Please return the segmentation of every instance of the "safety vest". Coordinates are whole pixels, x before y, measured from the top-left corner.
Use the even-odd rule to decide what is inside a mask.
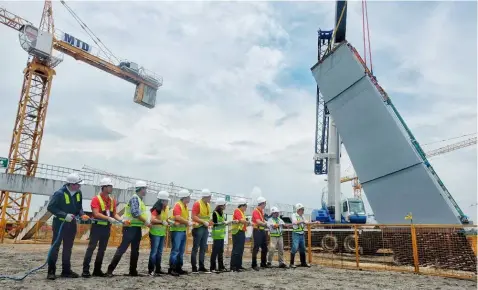
[[[273,226],[270,230],[270,236],[273,237],[278,237],[282,236],[282,225],[280,224],[280,220],[279,218],[275,218],[271,217],[271,221],[273,222]],[[279,227],[277,228],[274,227],[275,225],[279,225]]]
[[[300,215],[296,214],[295,213],[297,223],[298,223],[297,225],[293,225],[293,232],[296,233],[303,234],[304,232],[304,224],[299,222],[303,222],[304,220]]]
[[[161,224],[152,224],[149,233],[154,236],[165,236],[166,234],[166,226],[165,226]],[[159,216],[161,221],[167,221],[168,217],[169,208],[170,207],[166,206],[166,209],[162,211],[160,215]]]
[[[181,217],[185,219],[185,220],[189,220],[189,213],[188,209],[184,204],[182,201],[179,201],[175,204],[175,208],[178,204],[181,208]],[[170,230],[171,232],[178,231],[176,232],[186,231],[187,227],[187,225],[178,223],[179,222],[176,222],[170,226]],[[171,219],[174,220],[174,215],[175,214],[171,213]]]
[[[98,194],[97,197],[99,201],[100,205],[101,212],[103,215],[110,216],[113,214],[114,210],[114,202],[113,198],[110,198],[110,207],[109,212],[110,214],[108,215],[106,211],[105,203],[100,194]],[[99,225],[107,225],[110,223],[107,221],[97,221],[96,224]]]
[[[202,198],[201,200],[197,201],[198,204],[199,202],[200,210],[198,217],[203,221],[210,221],[210,212],[211,212],[210,208],[210,204],[208,202],[207,204],[203,202]],[[204,226],[203,224],[196,224],[195,223],[194,228],[198,228]]]
[[[260,220],[263,222],[264,222],[264,218],[263,214],[259,208],[255,208],[257,209],[253,210],[258,212],[260,216]],[[260,230],[265,230],[265,227],[264,226],[260,226],[254,223],[253,226],[253,228],[256,228]]]
[[[70,205],[71,201],[70,200],[70,196],[69,192],[65,191],[64,193],[65,203],[66,205]],[[79,203],[81,202],[81,192],[79,191],[74,194],[74,197],[76,197],[76,202]],[[67,221],[63,218],[57,218],[61,221]]]
[[[242,223],[236,223],[232,225],[231,233],[234,235],[238,233],[240,231],[245,231],[244,226]],[[237,210],[241,215],[241,220],[245,219],[245,216],[241,209],[235,209],[234,216],[233,220],[238,220],[235,217]]]
[[[144,225],[144,222],[143,222],[137,218],[134,218],[131,213],[131,208],[129,203],[129,201],[125,207],[123,218],[130,221],[132,226],[140,227]],[[148,218],[147,214],[147,210],[146,206],[140,197],[135,193],[136,194],[133,194],[132,198],[137,198],[139,202],[140,212],[140,216],[146,219]]]
[[[215,240],[223,240],[225,237],[225,230],[226,226],[224,224],[220,224],[218,225],[214,225],[212,229],[212,239]],[[224,217],[220,215],[217,211],[215,211],[217,219],[217,223],[223,223],[224,221]]]

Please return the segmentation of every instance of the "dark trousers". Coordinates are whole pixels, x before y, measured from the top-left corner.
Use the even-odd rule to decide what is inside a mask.
[[[260,247],[261,251],[261,266],[266,266],[267,248],[267,235],[265,230],[253,229],[253,241],[254,243],[252,255],[252,267],[256,267],[257,265],[257,255]]]
[[[239,232],[233,235],[232,234],[232,239],[233,245],[231,258],[230,267],[231,270],[234,270],[242,268],[242,260],[244,251],[245,239],[245,232],[243,231],[239,231]]]
[[[208,228],[207,228],[203,226],[202,227],[196,228],[192,230],[193,242],[193,246],[191,254],[191,264],[193,269],[196,269],[197,265],[197,258],[198,248],[199,250],[199,268],[205,268],[204,262],[206,249],[207,249],[207,241],[209,234]]]
[[[141,227],[137,226],[131,226],[127,227],[123,226],[123,233],[122,240],[120,245],[117,249],[109,266],[108,267],[108,273],[112,273],[117,266],[121,259],[123,254],[124,254],[131,244],[130,266],[129,273],[133,273],[137,272],[137,265],[139,256],[139,252],[140,244],[142,236]]]
[[[73,245],[77,230],[77,224],[75,220],[70,222],[66,222],[65,221],[60,234],[59,230],[62,223],[63,222],[55,217],[53,220],[53,226],[52,224],[53,231],[52,246],[59,235],[60,235],[58,243],[51,249],[51,253],[50,257],[48,261],[48,273],[52,273],[55,274],[56,268],[56,262],[57,262],[60,245],[63,244],[62,259],[62,273],[68,274],[71,270],[71,262],[70,262],[72,250]]]
[[[210,266],[210,270],[212,271],[216,269],[216,259],[217,257],[218,265],[218,269],[220,270],[225,269],[224,264],[224,255],[223,257],[224,251],[224,239],[219,239],[217,240],[213,240],[213,246],[211,255]]]
[[[83,272],[85,273],[89,272],[90,268],[90,263],[94,252],[98,244],[98,250],[95,261],[94,266],[94,272],[101,272],[102,263],[107,246],[110,235],[110,231],[111,225],[102,225],[92,224],[89,239],[89,243],[85,255],[83,263]]]

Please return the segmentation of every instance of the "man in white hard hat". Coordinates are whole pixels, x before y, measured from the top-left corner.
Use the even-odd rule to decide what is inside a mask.
[[[189,273],[182,269],[183,263],[183,258],[185,250],[187,236],[186,235],[187,227],[193,226],[193,222],[189,220],[189,211],[188,206],[191,194],[188,189],[182,189],[178,194],[179,201],[175,204],[170,220],[174,221],[170,227],[171,241],[171,247],[169,265],[168,273],[174,276],[185,275]]]
[[[135,192],[128,202],[125,207],[123,218],[125,222],[123,226],[123,234],[121,243],[117,249],[109,266],[107,274],[109,277],[113,277],[113,272],[117,266],[127,249],[131,245],[129,272],[129,276],[140,276],[137,271],[137,266],[139,255],[139,251],[142,234],[142,226],[150,227],[151,223],[148,215],[147,208],[143,201],[143,199],[147,192],[147,183],[140,180],[135,183]]]
[[[195,273],[201,272],[202,273],[210,273],[210,271],[206,269],[204,262],[205,258],[205,254],[207,247],[207,241],[209,234],[208,228],[210,224],[211,218],[212,213],[210,207],[210,202],[212,194],[208,189],[203,189],[201,193],[201,199],[195,202],[192,208],[192,219],[195,223],[193,227],[192,233],[193,239],[193,246],[191,254],[191,258],[192,272]],[[197,259],[198,249],[199,251],[199,268],[197,268]]]
[[[241,272],[246,270],[242,265],[243,254],[246,236],[245,234],[249,223],[246,218],[245,214],[247,207],[247,201],[242,197],[238,202],[238,206],[235,210],[233,214],[233,221],[236,222],[232,224],[232,228],[231,230],[233,246],[232,251],[230,262],[230,267],[231,271],[236,272]]]
[[[268,261],[267,265],[272,267],[272,262],[275,251],[278,251],[279,268],[287,268],[287,266],[284,262],[283,256],[284,252],[283,233],[283,228],[285,225],[284,221],[279,216],[280,212],[277,207],[271,207],[271,217],[268,219],[267,224],[269,229],[270,239],[270,245],[268,257]]]
[[[72,249],[77,230],[77,225],[76,220],[78,216],[83,220],[87,220],[90,218],[84,212],[82,206],[82,194],[80,190],[82,180],[80,179],[79,175],[75,173],[71,173],[66,178],[66,184],[53,194],[46,209],[54,215],[53,224],[52,223],[53,232],[52,245],[60,234],[59,243],[52,247],[48,262],[48,270],[47,279],[53,280],[56,279],[56,264],[58,257],[59,247],[63,242],[62,263],[62,269],[61,276],[69,278],[77,278],[80,276],[71,270],[71,261],[70,263]],[[61,224],[64,224],[60,233],[59,232]]]
[[[111,194],[113,190],[113,184],[111,178],[103,178],[100,182],[101,192],[91,200],[91,206],[93,218],[95,219],[92,223],[90,231],[88,247],[86,251],[83,263],[83,271],[82,276],[86,278],[91,277],[89,270],[93,253],[96,248],[97,244],[99,244],[95,262],[94,265],[93,276],[101,277],[105,277],[106,275],[101,269],[104,256],[110,235],[111,225],[110,224],[123,221],[117,213],[116,209],[117,205]]]
[[[252,268],[257,271],[259,270],[257,263],[257,255],[260,247],[261,251],[261,262],[260,266],[263,268],[270,268],[267,264],[267,234],[265,230],[267,226],[264,216],[264,209],[266,206],[266,199],[262,196],[257,199],[257,206],[254,210],[252,214],[253,234],[253,241],[254,243],[252,255]]]
[[[170,201],[169,197],[169,193],[166,191],[160,191],[157,196],[157,200],[150,210],[151,212],[151,227],[149,233],[150,242],[151,248],[150,255],[148,263],[148,271],[151,276],[159,276],[162,274],[167,274],[161,270],[161,262],[164,243],[166,237],[166,233],[168,224],[169,214],[169,207],[168,205]]]
[[[290,267],[295,269],[294,261],[297,250],[299,250],[300,256],[301,267],[311,267],[306,262],[305,234],[304,232],[306,225],[311,222],[306,221],[303,216],[304,212],[304,206],[300,203],[295,204],[296,213],[292,215],[291,219],[293,227],[292,238],[292,244],[290,260]]]

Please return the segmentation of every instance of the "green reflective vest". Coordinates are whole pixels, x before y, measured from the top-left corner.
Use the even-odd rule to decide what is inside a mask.
[[[217,219],[217,222],[219,225],[214,225],[212,228],[212,239],[215,240],[223,240],[225,237],[225,230],[226,226],[224,224],[220,224],[218,223],[223,223],[224,221],[224,217],[220,215],[217,211],[215,211]]]
[[[105,203],[102,198],[100,194],[98,194],[97,197],[99,201],[100,205],[101,213],[106,215],[106,210]],[[110,198],[110,206],[109,213],[110,211],[110,216],[113,215],[114,209],[114,202],[113,198]],[[99,225],[107,225],[110,223],[107,221],[97,221],[96,224]]]
[[[236,224],[232,224],[232,228],[231,231],[232,235],[234,235],[238,233],[240,231],[245,231],[244,226],[244,224],[240,223],[234,223]],[[234,217],[236,212],[239,212],[241,216],[241,219],[246,219],[245,214],[239,209],[235,209],[234,215]],[[235,218],[234,219],[235,221]]]
[[[304,219],[300,216],[297,214],[295,214],[298,224],[293,226],[293,232],[303,234],[304,232],[304,224],[300,222],[304,222]]]
[[[131,208],[128,201],[128,203],[125,207],[125,211],[123,216],[124,220],[129,220],[131,223],[130,227],[131,226],[135,226],[140,227],[144,225],[144,223],[140,220],[138,218],[134,218],[131,213]],[[132,198],[137,198],[139,202],[140,210],[140,216],[144,218],[145,219],[147,219],[147,210],[146,206],[140,197],[135,193],[136,194],[133,194]]]
[[[280,224],[280,220],[279,218],[275,218],[271,217],[271,219],[273,223],[273,227],[271,227],[270,230],[270,236],[273,237],[278,237],[282,236],[282,229]],[[279,225],[279,227],[277,228],[274,227],[275,225]]]
[[[166,234],[166,226],[165,226],[161,224],[152,224],[149,233],[154,236],[165,236]],[[165,210],[163,210],[159,216],[159,219],[163,221],[167,221],[168,217],[169,209],[168,205]]]

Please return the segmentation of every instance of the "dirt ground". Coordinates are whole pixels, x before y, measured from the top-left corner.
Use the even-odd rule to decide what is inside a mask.
[[[251,270],[243,273],[203,274],[192,274],[180,277],[165,276],[159,277],[126,277],[121,275],[127,273],[129,258],[129,250],[124,256],[115,272],[116,276],[112,278],[68,279],[59,278],[54,281],[46,280],[46,268],[26,278],[20,282],[8,280],[0,280],[0,289],[39,289],[43,290],[52,289],[146,289],[150,288],[165,289],[285,289],[406,289],[477,289],[477,281],[471,281],[420,275],[391,272],[374,272],[338,269],[316,266],[310,268],[282,269],[275,268],[262,270],[257,272]],[[0,275],[19,275],[29,269],[40,266],[45,260],[49,245],[4,245],[0,246]],[[72,258],[73,270],[80,274],[82,262],[86,247],[81,245],[75,245]],[[149,250],[141,250],[138,271],[146,275]],[[102,270],[106,271],[107,266],[111,259],[115,249],[108,248]],[[165,253],[162,260],[166,271],[169,253]],[[185,257],[185,269],[190,271],[189,258]],[[250,267],[250,259],[246,257],[244,267]],[[61,270],[61,252],[58,265],[58,275]],[[229,262],[229,257],[225,257],[226,267]],[[206,266],[210,265],[208,260]]]

